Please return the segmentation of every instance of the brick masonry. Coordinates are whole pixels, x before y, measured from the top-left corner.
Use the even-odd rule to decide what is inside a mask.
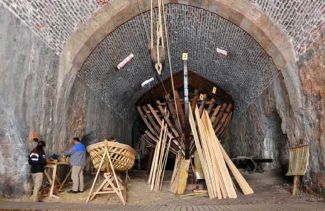
[[[213,81],[230,94],[236,101],[235,108],[239,111],[245,110],[248,106],[272,81],[279,73],[270,57],[252,37],[239,27],[213,13],[194,7],[177,4],[168,4],[166,8],[170,39],[172,62],[174,72],[182,69],[181,53],[185,51],[189,52],[189,68],[206,78]],[[125,112],[130,110],[138,98],[150,88],[141,88],[140,83],[156,74],[151,63],[148,48],[148,38],[150,22],[150,13],[146,12],[134,18],[121,26],[110,34],[98,45],[85,62],[78,74],[81,79],[93,90],[103,97],[103,100],[113,107],[121,109]],[[116,65],[131,53],[135,55],[134,59],[124,68],[118,71]],[[229,51],[230,57],[224,57],[216,53],[216,47]],[[165,68],[163,77],[167,77],[169,73],[169,68]],[[158,84],[158,78],[150,86]],[[168,67],[167,61],[164,67]]]
[[[302,80],[304,94],[301,107],[291,110],[288,100],[291,94],[284,91],[290,87],[287,80],[284,87],[276,79],[270,91],[275,95],[265,94],[261,88],[266,87],[266,83],[276,76],[276,70],[270,59],[260,46],[248,35],[240,29],[221,18],[206,11],[187,6],[177,5],[169,5],[168,10],[174,17],[169,17],[174,39],[172,54],[176,57],[186,46],[195,60],[191,67],[206,77],[210,77],[219,83],[238,100],[237,107],[245,108],[250,104],[253,96],[263,92],[237,121],[243,120],[243,124],[233,124],[234,128],[248,128],[233,138],[243,142],[242,148],[256,149],[261,156],[264,150],[274,149],[272,143],[264,149],[263,141],[269,129],[276,132],[281,127],[282,132],[288,135],[290,145],[295,145],[301,140],[311,145],[313,158],[304,181],[307,188],[321,192],[324,188],[324,133],[321,129],[324,125],[324,91],[322,75],[324,44],[313,45],[322,41],[325,2],[296,0],[291,1],[269,0],[254,0],[250,2],[262,11],[287,34],[294,47],[300,71],[290,73],[297,81]],[[55,54],[60,54],[69,37],[83,24],[103,7],[117,1],[122,5],[131,2],[118,0],[106,1],[79,1],[75,0],[57,1],[36,1],[0,0],[8,8],[34,32],[42,39],[35,36],[6,10],[1,8],[1,45],[0,58],[1,87],[0,92],[0,137],[3,144],[0,149],[1,158],[8,161],[5,165],[0,165],[0,173],[9,173],[0,178],[0,185],[4,184],[9,185],[0,190],[3,195],[20,193],[27,188],[28,183],[20,183],[28,178],[27,168],[22,157],[12,158],[10,153],[26,155],[28,147],[24,140],[31,126],[45,134],[46,139],[53,140],[57,138],[51,118],[56,116],[54,110],[55,106],[58,58]],[[145,48],[148,35],[144,33],[144,28],[148,29],[148,13],[145,13],[124,24],[106,38],[90,56],[79,74],[71,95],[67,98],[69,102],[81,101],[76,109],[69,107],[67,123],[59,126],[63,128],[69,126],[66,133],[80,134],[88,131],[87,127],[96,130],[93,122],[102,117],[104,123],[120,120],[124,130],[129,130],[126,118],[120,118],[120,113],[125,114],[124,106],[131,106],[135,99],[146,90],[139,90],[139,83],[153,72]],[[211,52],[218,45],[241,53],[235,56],[240,62],[225,60],[214,56]],[[117,63],[135,49],[138,56],[132,64],[119,73],[113,69]],[[100,113],[116,113],[117,119],[105,119]],[[103,132],[106,128],[104,124],[97,127],[99,136],[106,136]],[[217,35],[221,32],[228,35],[231,42]],[[275,105],[265,103],[269,97],[275,99]],[[278,114],[268,116],[267,112],[275,108]],[[283,139],[267,135],[274,143]],[[60,140],[58,144],[51,143],[57,149],[65,144]],[[119,39],[124,40],[131,39],[132,43],[124,42],[117,45]],[[175,61],[175,70],[179,69],[180,65],[179,61]],[[179,2],[198,4],[199,1],[184,1]],[[90,104],[82,99],[93,97]],[[113,132],[120,128],[106,127]],[[101,61],[95,59],[96,54],[101,57]],[[240,98],[242,93],[248,94],[245,98]],[[243,27],[249,23],[243,22],[239,25]],[[236,3],[245,5],[245,0]],[[78,110],[84,115],[78,117]],[[86,82],[86,87],[79,84]],[[91,104],[98,102],[98,107]],[[42,40],[52,49],[46,47]],[[199,19],[203,24],[195,22]],[[245,153],[252,154],[248,149]],[[83,87],[92,90],[82,90]],[[85,122],[89,117],[91,122]],[[234,14],[233,19],[239,18]],[[281,122],[276,119],[280,116]],[[252,142],[255,137],[258,141]],[[12,165],[17,170],[13,171]],[[120,133],[126,132],[120,129]],[[280,152],[273,156],[279,156]],[[247,80],[252,78],[257,80]],[[293,119],[293,115],[298,119]]]
[[[102,7],[110,4],[112,2],[121,0],[71,0],[51,1],[33,0],[35,1],[1,0],[1,2],[23,21],[38,35],[54,50],[59,54],[62,50],[64,45],[67,40],[80,24],[84,22],[98,11]],[[250,0],[250,2],[263,11],[273,22],[277,23],[280,27],[292,40],[297,54],[303,53],[311,43],[315,40],[318,35],[317,30],[324,21],[325,6],[325,2],[321,0],[314,1],[294,0],[290,1],[276,0]]]

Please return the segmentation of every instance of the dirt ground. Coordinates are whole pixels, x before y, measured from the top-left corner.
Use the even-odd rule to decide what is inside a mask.
[[[267,171],[263,173],[252,173],[254,174],[242,173],[252,187],[255,193],[251,195],[245,196],[241,194],[240,189],[237,190],[238,198],[234,199],[211,200],[206,196],[195,196],[188,194],[177,196],[168,191],[169,185],[168,177],[164,182],[161,192],[152,192],[146,183],[147,177],[145,171],[135,171],[130,174],[131,180],[128,184],[127,201],[127,206],[123,207],[117,196],[113,194],[96,196],[90,203],[85,204],[92,182],[93,176],[86,176],[86,192],[75,194],[70,194],[66,192],[70,187],[68,186],[64,192],[58,193],[59,199],[43,198],[42,203],[32,203],[28,197],[24,197],[16,199],[0,199],[0,208],[22,208],[29,209],[36,205],[41,209],[91,209],[111,208],[111,210],[126,209],[132,207],[142,210],[146,207],[152,207],[148,210],[154,210],[158,206],[163,207],[167,210],[177,210],[177,207],[181,207],[185,206],[189,208],[184,210],[200,210],[200,207],[207,207],[201,210],[215,210],[218,208],[222,209],[224,207],[231,210],[321,210],[325,210],[325,200],[321,198],[301,192],[296,196],[291,196],[290,191],[292,187],[288,178],[280,177],[278,171]]]

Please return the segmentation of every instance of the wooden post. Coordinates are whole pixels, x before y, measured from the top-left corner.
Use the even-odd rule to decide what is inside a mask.
[[[184,86],[184,117],[185,115],[184,121],[184,125],[183,123],[184,129],[184,137],[185,155],[185,159],[189,159],[190,155],[189,156],[190,146],[190,135],[189,116],[189,105],[188,86],[188,70],[187,65],[188,55],[187,53],[183,53],[182,56],[182,58],[184,66],[183,74],[184,74],[183,82]]]
[[[86,203],[88,203],[92,194],[93,190],[95,186],[96,180],[97,182],[97,177],[98,177],[102,166],[104,162],[106,153],[104,154],[103,154],[100,164],[98,167],[98,168],[95,178],[91,187],[90,191],[86,200]]]
[[[293,185],[292,194],[293,196],[296,195],[297,191],[298,193],[299,187],[299,179],[300,179],[298,175],[294,175],[293,178]]]

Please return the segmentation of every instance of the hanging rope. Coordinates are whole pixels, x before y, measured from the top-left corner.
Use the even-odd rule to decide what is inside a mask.
[[[169,66],[170,74],[171,83],[172,87],[172,91],[174,102],[176,113],[177,119],[180,126],[181,124],[180,119],[178,113],[178,111],[175,99],[175,89],[173,75],[172,63],[171,59],[170,50],[169,39],[169,35],[167,25],[167,20],[164,5],[164,0],[162,0],[162,5],[163,9],[162,9],[164,21],[164,27],[166,40],[167,54]]]
[[[175,88],[173,76],[172,62],[171,58],[169,40],[169,35],[167,27],[167,21],[164,4],[164,0],[158,0],[158,17],[156,31],[156,55],[154,55],[153,51],[155,46],[154,45],[154,27],[153,6],[153,0],[151,0],[150,3],[150,15],[151,37],[150,44],[151,56],[153,60],[155,63],[155,68],[157,70],[158,74],[158,78],[162,85],[165,92],[166,93],[167,93],[165,87],[162,82],[161,77],[160,78],[162,68],[161,57],[162,50],[164,49],[164,40],[163,38],[165,34],[168,60],[169,65],[170,75],[172,90],[173,99],[175,107],[178,124],[181,125],[180,119],[179,117],[177,105],[175,99]],[[155,58],[157,61],[155,62]],[[164,22],[164,24],[161,23]]]
[[[150,28],[151,32],[150,37],[151,35],[150,42],[150,50],[152,50],[154,46],[154,42],[153,41],[154,37],[153,32],[153,0],[151,0],[150,13]]]
[[[156,41],[156,49],[157,61],[155,65],[155,67],[158,73],[158,75],[161,75],[162,68],[162,64],[160,62],[160,47],[159,49],[162,40],[161,17],[161,9],[160,0],[158,0],[158,18],[156,36],[157,40]]]

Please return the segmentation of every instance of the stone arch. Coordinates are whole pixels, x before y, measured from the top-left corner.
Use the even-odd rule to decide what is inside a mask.
[[[300,81],[297,73],[297,69],[293,47],[287,35],[281,31],[277,24],[273,23],[268,16],[263,13],[251,3],[247,0],[236,1],[222,0],[216,0],[212,1],[206,0],[199,1],[185,0],[167,0],[166,3],[171,3],[182,4],[191,6],[201,8],[216,14],[238,26],[249,34],[257,41],[273,60],[277,68],[282,71],[285,83],[289,96],[291,106],[295,111],[299,109],[301,104]],[[118,1],[113,1],[100,10],[90,19],[79,27],[70,37],[66,43],[60,58],[59,75],[59,98],[57,102],[57,111],[61,110],[65,105],[65,100],[68,96],[77,71],[79,71],[84,62],[99,43],[111,32],[124,23],[136,16],[150,9],[150,1],[144,0],[122,0]]]

